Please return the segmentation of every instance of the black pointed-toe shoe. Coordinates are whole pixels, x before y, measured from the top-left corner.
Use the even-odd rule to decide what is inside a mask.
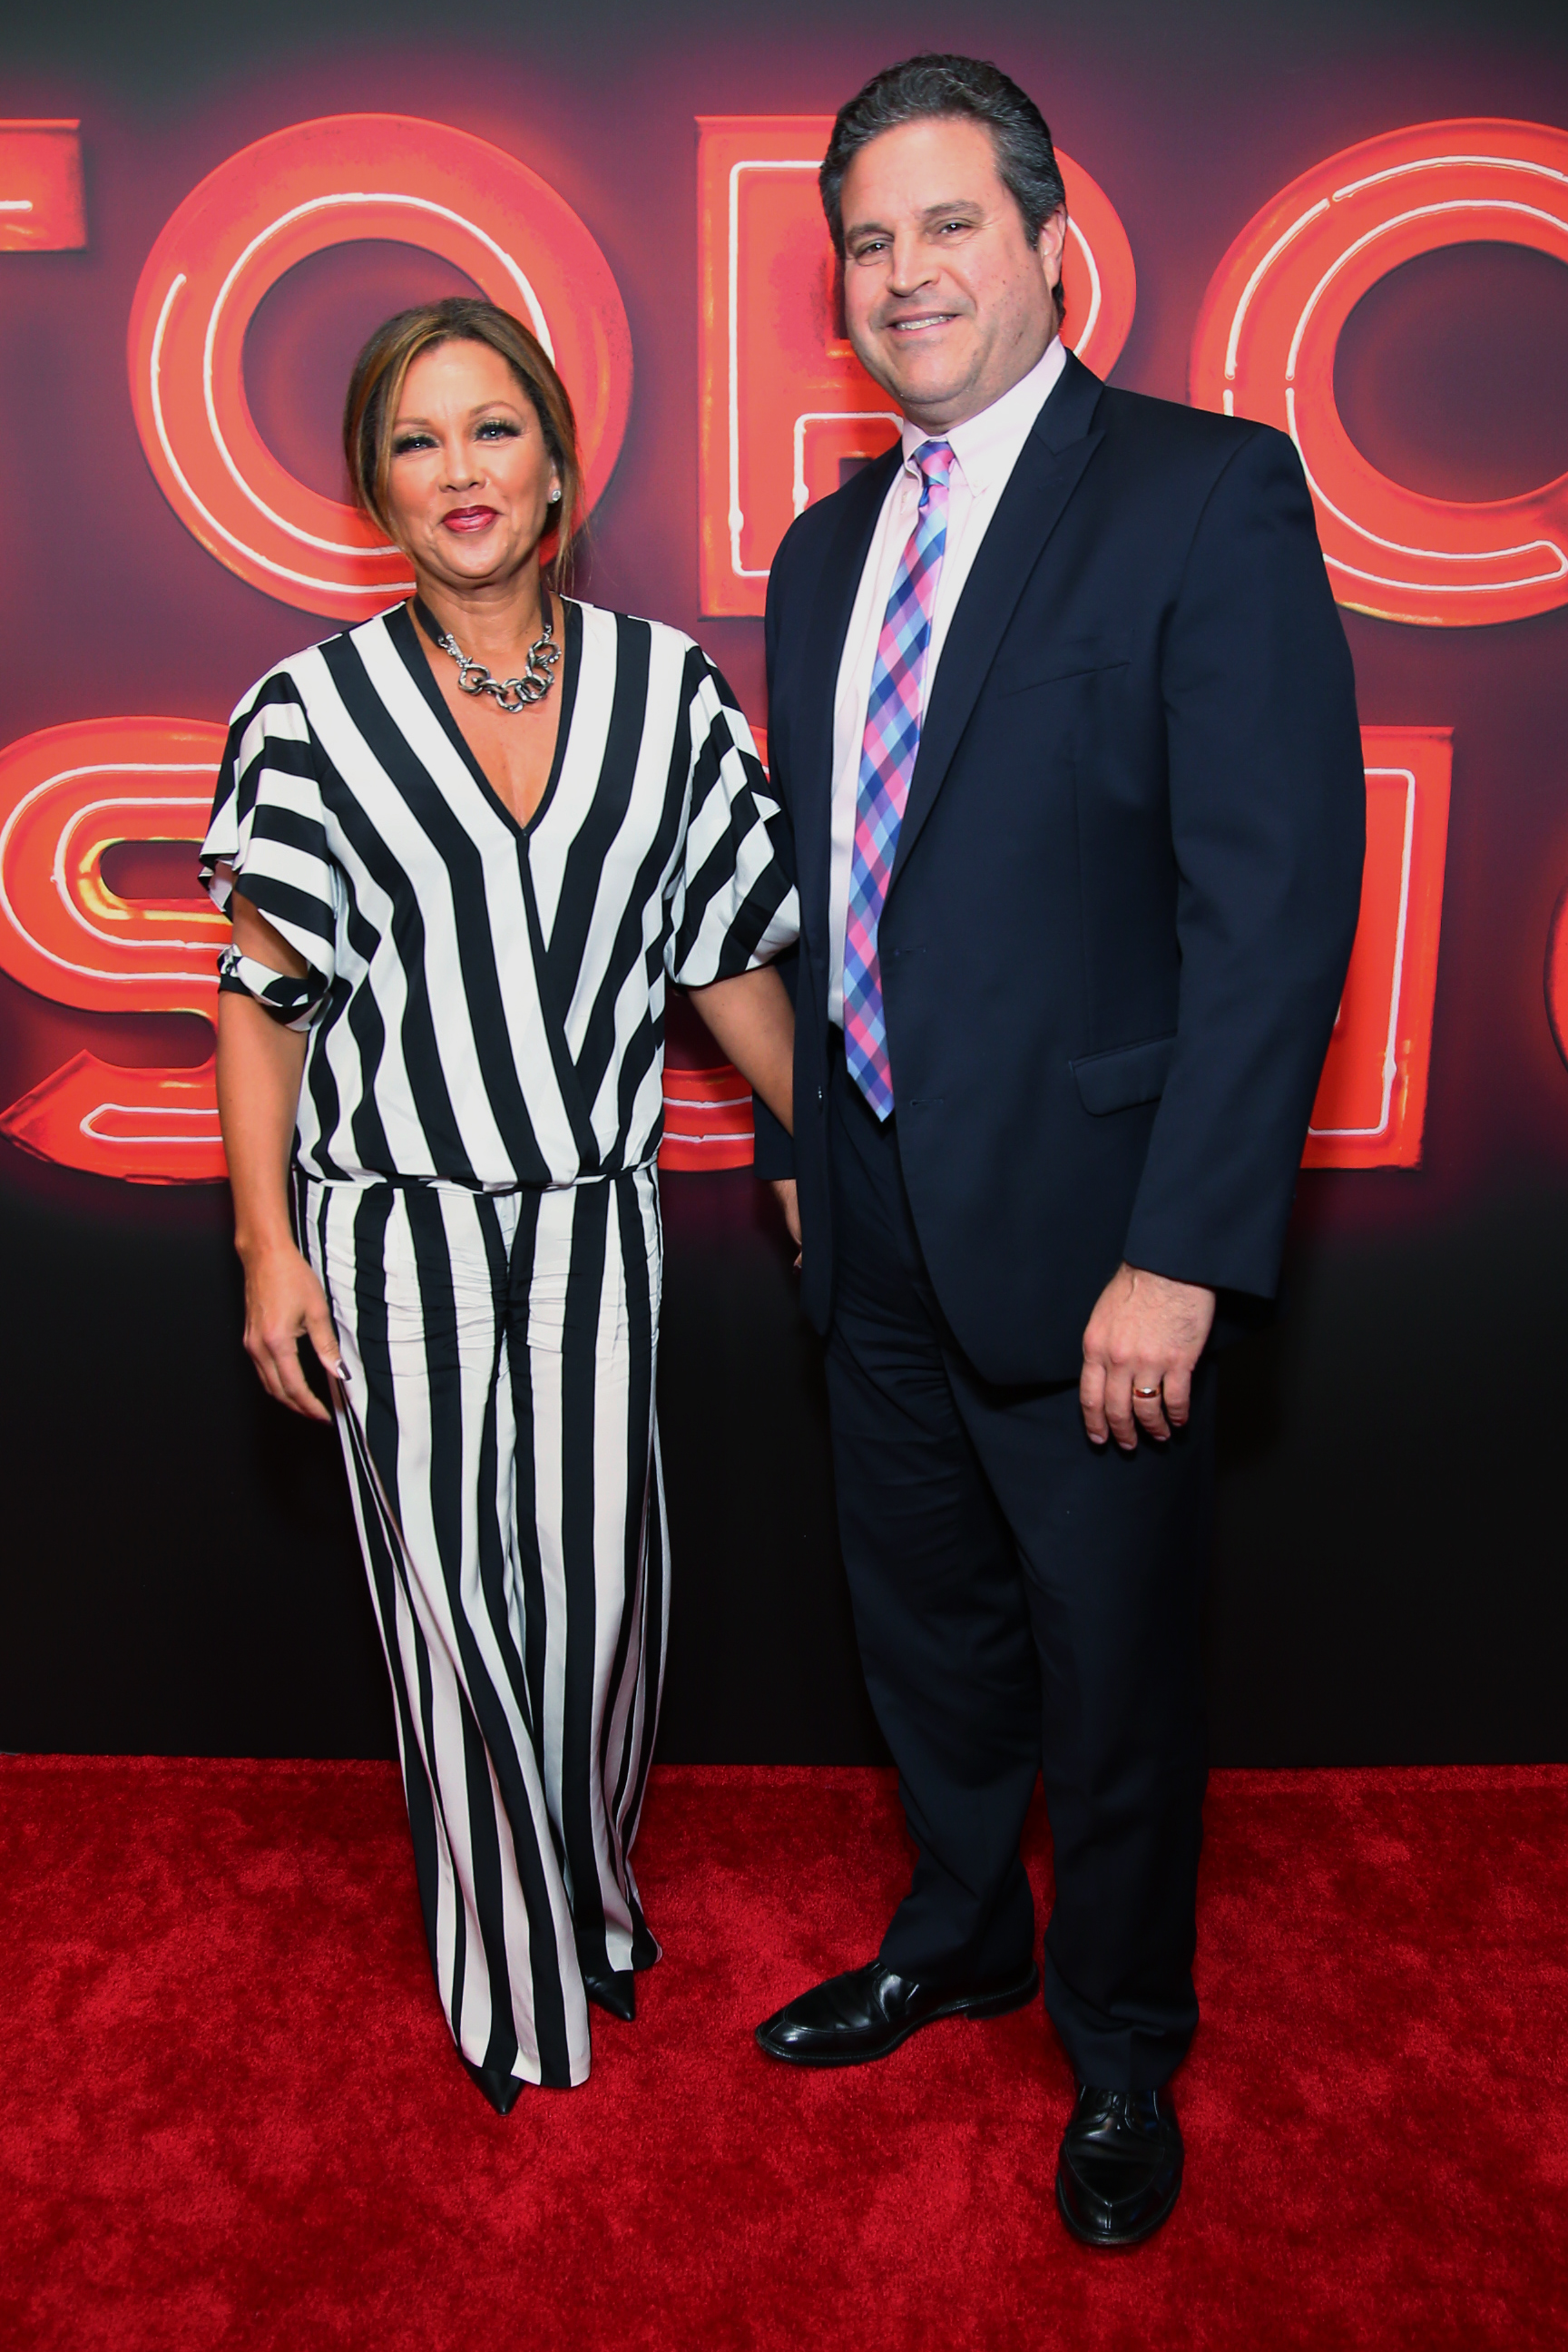
[[[984,1984],[962,1991],[903,1977],[877,1960],[865,1967],[834,1977],[796,1999],[756,2029],[755,2040],[769,2056],[804,2067],[834,2067],[869,2062],[888,2055],[921,2026],[948,2017],[991,2018],[1021,2007],[1036,1995],[1039,1977],[1032,1962],[1024,1973],[1008,1982]]]
[[[481,2067],[463,2057],[462,2063],[470,2078],[499,2114],[504,2117],[509,2114],[524,2086],[522,2079],[492,2068]]]
[[[585,1969],[582,1972],[584,1986],[588,2000],[622,2021],[628,2023],[636,2020],[636,1979],[634,1970],[591,1972]]]
[[[1056,2192],[1059,2212],[1069,2231],[1083,2243],[1110,2248],[1131,2247],[1152,2235],[1167,2219],[1178,2199],[1183,2180],[1184,2147],[1176,2118],[1163,2093],[1112,2091],[1080,2084],[1075,2110],[1064,2135],[1058,2160]]]

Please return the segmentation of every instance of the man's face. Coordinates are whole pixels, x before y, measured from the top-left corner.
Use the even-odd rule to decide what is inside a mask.
[[[862,363],[915,425],[942,432],[990,405],[1037,364],[1058,324],[1051,289],[1059,281],[1066,211],[1055,213],[1032,246],[1017,204],[998,174],[992,135],[984,125],[963,117],[923,120],[884,132],[855,153],[842,185],[845,310],[849,338]]]

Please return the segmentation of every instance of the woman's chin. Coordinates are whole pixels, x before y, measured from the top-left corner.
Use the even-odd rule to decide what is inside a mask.
[[[497,545],[497,534],[492,530],[469,540],[446,539],[427,551],[424,567],[437,583],[459,593],[503,585],[523,571],[537,552],[537,546]]]

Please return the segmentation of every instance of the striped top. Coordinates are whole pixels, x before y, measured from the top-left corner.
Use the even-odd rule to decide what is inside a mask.
[[[270,671],[235,712],[202,855],[203,880],[224,910],[232,881],[310,965],[298,982],[225,949],[219,984],[253,995],[309,1038],[295,1143],[300,1165],[329,1183],[442,1179],[474,1187],[561,1186],[652,1162],[661,1138],[665,982],[700,986],[767,962],[796,936],[797,901],[774,843],[780,814],[733,694],[699,646],[672,628],[566,601],[559,730],[552,772],[536,815],[522,826],[486,781],[437,688],[406,604],[327,640]]]

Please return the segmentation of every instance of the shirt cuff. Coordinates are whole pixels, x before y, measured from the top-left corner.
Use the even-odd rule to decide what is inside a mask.
[[[217,961],[219,992],[242,993],[258,1003],[280,1024],[299,1033],[308,1030],[323,1003],[329,985],[321,974],[310,969],[301,976],[284,975],[245,955],[232,944],[221,950]]]

